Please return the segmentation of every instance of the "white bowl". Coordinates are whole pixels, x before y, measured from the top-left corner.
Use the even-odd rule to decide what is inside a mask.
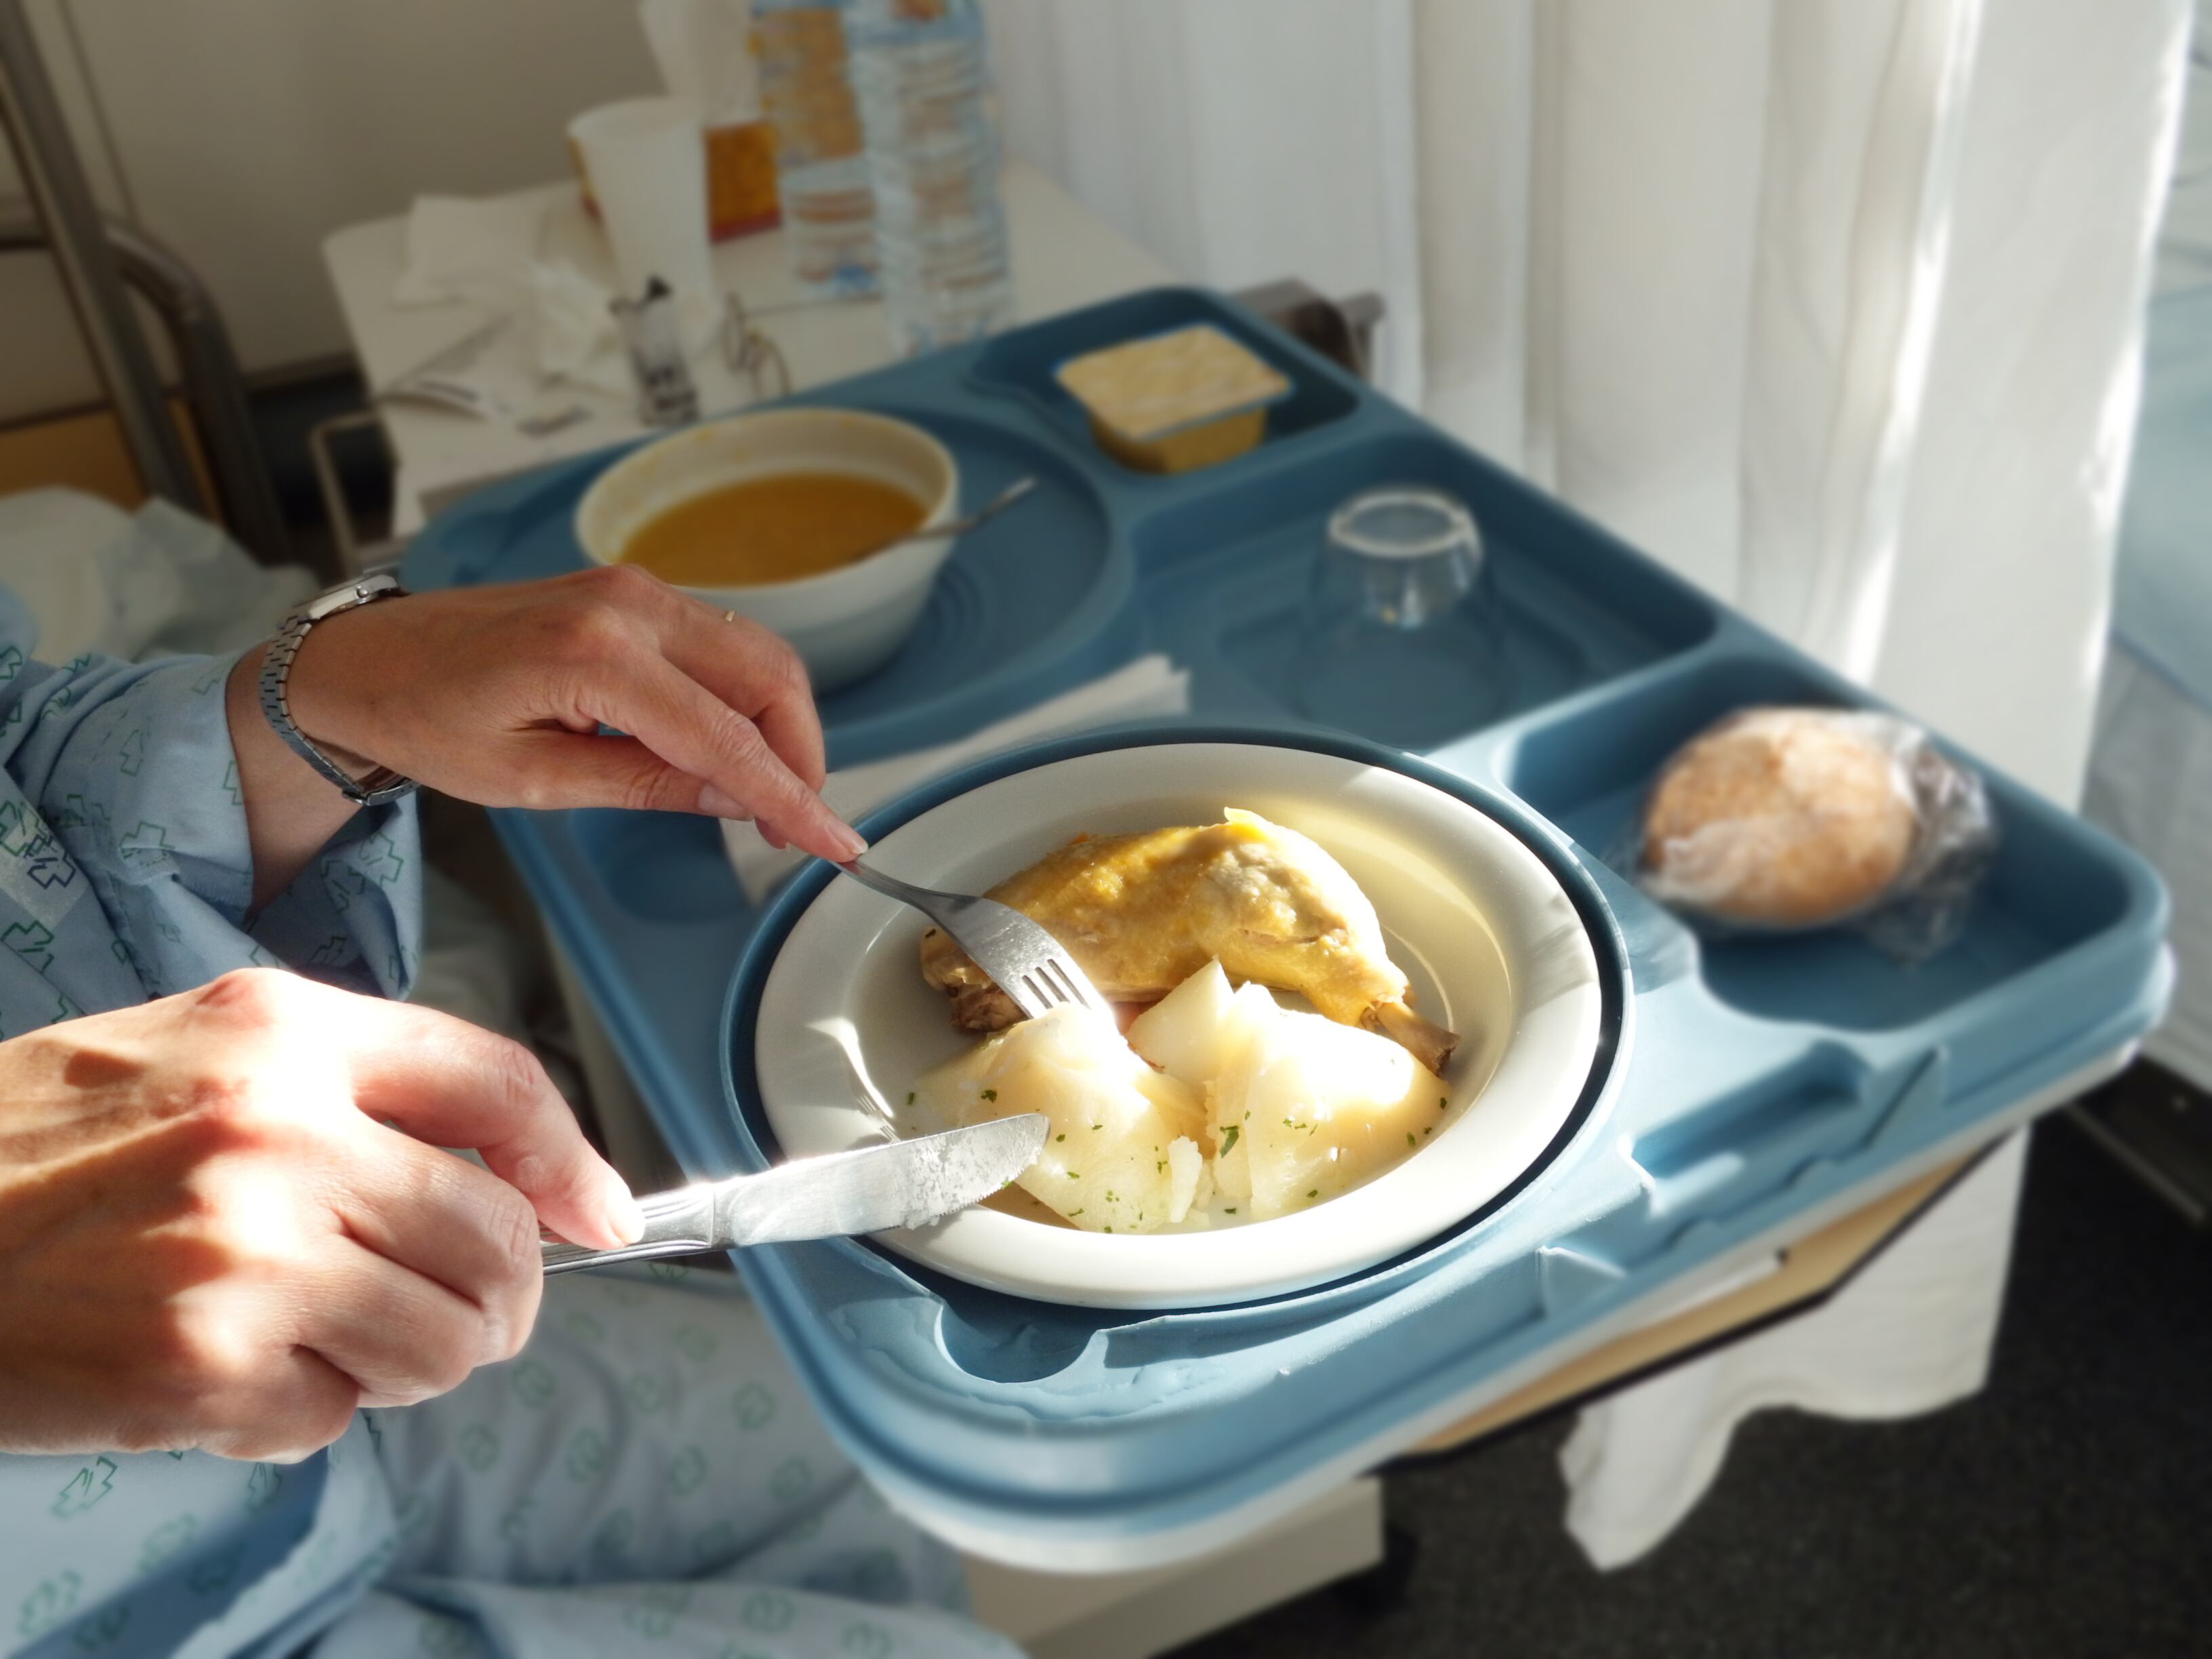
[[[908,422],[874,414],[835,409],[787,409],[747,413],[689,428],[635,451],[599,475],[574,512],[574,532],[586,556],[601,564],[617,562],[631,537],[647,522],[681,501],[739,482],[787,471],[856,474],[902,489],[926,504],[921,529],[943,524],[957,514],[958,477],[951,453],[930,434]],[[936,574],[952,549],[951,536],[918,538],[821,574],[777,583],[685,589],[714,605],[755,619],[790,641],[805,662],[817,692],[830,692],[872,672],[893,655],[920,619]]]
[[[889,1248],[960,1279],[1042,1300],[1116,1309],[1216,1305],[1276,1295],[1353,1273],[1445,1231],[1493,1197],[1537,1160],[1566,1121],[1589,1078],[1601,1032],[1597,958],[1571,898],[1547,866],[1504,827],[1452,796],[1397,772],[1318,752],[1256,744],[1188,743],[1121,749],[1046,763],[985,784],[922,813],[875,843],[870,860],[903,878],[955,890],[981,891],[1073,836],[1217,820],[1224,806],[1243,806],[1311,836],[1340,860],[1374,902],[1396,961],[1413,981],[1419,1009],[1462,1035],[1448,1079],[1454,1105],[1448,1127],[1394,1169],[1342,1196],[1288,1217],[1197,1232],[1134,1237],[1088,1233],[977,1207],[928,1228],[881,1236]],[[764,982],[757,1025],[756,1069],[764,1114],[786,1155],[799,1158],[879,1139],[875,1100],[902,1103],[915,1076],[977,1039],[951,1029],[944,997],[923,985],[915,961],[921,918],[852,881],[834,881],[795,923]]]

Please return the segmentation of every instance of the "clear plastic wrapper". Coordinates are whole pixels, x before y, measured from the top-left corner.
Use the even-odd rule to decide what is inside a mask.
[[[1901,962],[1923,961],[1955,940],[1997,845],[1996,827],[1980,776],[1940,753],[1922,728],[1889,714],[1830,708],[1767,707],[1740,710],[1704,730],[1669,757],[1651,785],[1624,854],[1644,891],[1711,933],[1787,933],[1847,927]]]

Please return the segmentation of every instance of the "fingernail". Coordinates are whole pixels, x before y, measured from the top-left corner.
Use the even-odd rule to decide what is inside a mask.
[[[605,1183],[605,1205],[606,1218],[622,1243],[628,1244],[641,1238],[646,1226],[641,1210],[628,1186],[619,1176],[610,1170]]]
[[[726,818],[750,820],[751,815],[742,805],[710,783],[702,787],[698,796],[698,809],[702,812]]]
[[[835,822],[832,831],[832,838],[842,849],[843,860],[849,861],[866,850],[869,843],[856,830],[841,822]]]

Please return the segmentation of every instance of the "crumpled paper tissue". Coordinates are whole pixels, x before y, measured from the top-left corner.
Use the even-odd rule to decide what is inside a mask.
[[[508,416],[549,386],[563,385],[625,398],[635,391],[611,304],[614,291],[568,258],[547,254],[542,199],[428,195],[414,201],[404,233],[405,259],[392,297],[399,308],[469,303],[499,324],[470,350],[435,363],[435,375],[461,395],[435,401],[469,405],[494,418]],[[757,118],[758,112],[757,68],[747,45],[750,0],[640,0],[641,23],[668,93],[698,101],[712,122]],[[710,301],[685,295],[681,323],[687,356],[694,361],[713,348],[721,325],[720,308]],[[404,398],[410,390],[404,377],[380,392]]]

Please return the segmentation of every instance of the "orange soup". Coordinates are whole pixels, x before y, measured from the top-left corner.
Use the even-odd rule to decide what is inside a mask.
[[[639,565],[675,585],[710,587],[775,583],[814,575],[846,565],[921,526],[926,506],[905,490],[852,473],[817,472],[774,475],[731,484],[680,502],[653,518],[630,536],[622,551],[621,562]]]

